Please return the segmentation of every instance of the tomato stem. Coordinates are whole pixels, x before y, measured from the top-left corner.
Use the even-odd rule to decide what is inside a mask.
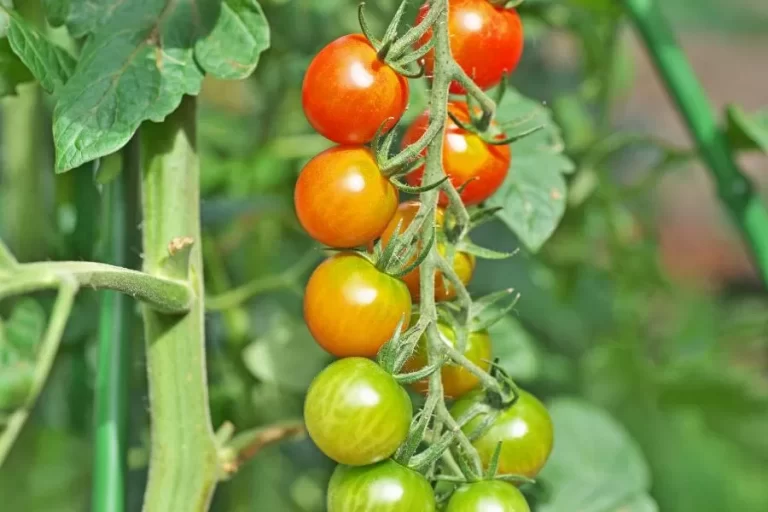
[[[164,314],[145,306],[143,310],[147,351],[147,367],[151,413],[151,454],[144,512],[190,511],[197,512],[207,510],[221,471],[218,450],[211,423],[208,400],[204,332],[204,297],[200,223],[199,164],[196,148],[196,103],[194,98],[185,96],[178,109],[161,123],[148,123],[142,129],[142,192],[144,269],[150,275],[164,277],[169,273],[183,272],[186,283],[193,291],[193,300],[188,312],[181,315]]]

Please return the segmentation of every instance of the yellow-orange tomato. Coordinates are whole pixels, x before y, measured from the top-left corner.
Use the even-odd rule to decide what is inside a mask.
[[[364,245],[379,237],[396,211],[398,202],[398,192],[389,180],[382,175],[370,150],[361,146],[337,146],[322,152],[307,163],[297,181],[294,196],[295,208],[300,222],[311,237],[328,246],[340,248],[349,248]]]
[[[382,242],[387,245],[393,234],[399,222],[400,224],[400,233],[404,232],[415,218],[420,205],[419,201],[409,201],[401,204],[385,229],[381,236]],[[464,285],[469,283],[473,275],[475,267],[475,257],[467,252],[455,252],[453,263],[454,269]],[[440,272],[435,272],[435,299],[439,301],[451,300],[457,296],[454,288]],[[418,301],[420,297],[420,272],[417,268],[402,277],[410,292],[413,300]],[[439,208],[436,215],[436,221],[438,228],[444,224],[444,210]],[[443,244],[438,244],[438,250],[441,254],[445,254],[445,248]]]
[[[304,296],[304,318],[313,337],[325,350],[338,357],[373,357],[392,336],[401,320],[405,329],[409,324],[412,302],[406,286],[402,281],[380,271],[366,259],[355,253],[343,251],[320,264],[310,277]]]
[[[464,368],[448,362],[441,370],[441,377],[445,395],[452,398],[457,398],[476,388],[480,383],[478,378]],[[464,354],[467,358],[485,371],[490,369],[492,354],[491,340],[489,334],[486,330],[469,333]],[[426,338],[422,336],[414,352],[403,367],[403,372],[413,372],[419,370],[428,364]],[[441,340],[452,347],[456,347],[456,336],[452,328],[448,324],[438,323],[438,329],[441,336]],[[427,393],[429,388],[428,379],[424,379],[413,384],[413,388],[422,393]]]
[[[447,118],[443,154],[443,164],[445,172],[450,178],[452,184],[457,188],[464,187],[461,193],[461,199],[467,205],[475,205],[486,200],[501,187],[508,173],[511,162],[511,152],[508,145],[493,145],[486,142],[478,135],[463,129],[451,120]],[[423,135],[429,124],[429,113],[425,112],[417,118],[405,132],[402,142],[403,148],[411,145]],[[449,110],[455,117],[466,124],[470,120],[466,104],[453,102],[448,105]],[[423,165],[406,176],[408,183],[414,186],[421,186],[424,169]],[[448,205],[448,199],[442,191],[440,197],[440,205]]]

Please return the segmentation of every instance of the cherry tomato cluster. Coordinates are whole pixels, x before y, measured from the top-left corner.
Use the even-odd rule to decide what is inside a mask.
[[[338,145],[319,154],[307,163],[297,181],[294,199],[298,220],[312,238],[338,251],[317,267],[308,282],[304,299],[304,318],[316,342],[339,359],[320,373],[309,388],[305,404],[305,422],[310,437],[324,453],[339,464],[328,485],[329,512],[400,511],[436,511],[435,486],[423,474],[392,458],[411,435],[414,413],[411,399],[392,371],[372,360],[393,337],[418,322],[419,316],[412,313],[413,303],[420,301],[420,268],[416,266],[396,277],[377,264],[375,249],[395,243],[414,221],[421,205],[419,201],[399,202],[398,182],[381,171],[375,140],[398,124],[409,102],[409,85],[401,67],[390,62],[377,43],[362,34],[351,34],[331,42],[316,55],[305,74],[302,96],[304,111],[313,128]],[[497,467],[498,474],[534,477],[544,465],[552,448],[552,423],[544,406],[530,394],[518,389],[514,401],[484,408],[461,427],[467,435],[475,433],[473,444],[484,467]],[[522,25],[516,11],[485,0],[449,0],[448,27],[454,60],[483,91],[496,85],[517,66],[523,47]],[[445,119],[443,167],[465,206],[478,205],[490,197],[503,183],[512,162],[509,145],[493,143],[500,135],[495,123],[478,132],[471,127],[477,118],[465,101],[454,100],[447,107],[450,118]],[[455,512],[489,510],[529,512],[525,499],[516,486],[489,475],[489,479],[465,483],[453,491],[444,510]],[[478,404],[494,403],[476,375],[460,365],[445,363],[440,369],[444,397],[457,400],[449,412],[457,419]],[[491,340],[486,328],[471,329],[462,354],[485,373],[492,370]],[[468,285],[475,268],[475,256],[467,251],[455,250],[446,236],[439,236],[435,244],[440,255],[453,254],[453,269],[461,282]],[[423,334],[401,369],[412,375],[428,366],[427,343]],[[430,124],[429,113],[425,112],[405,131],[402,142],[404,148],[419,140]],[[446,303],[456,298],[456,289],[437,271],[434,278],[435,301]],[[435,221],[437,232],[448,231],[448,197],[441,193]],[[437,325],[443,343],[457,349],[457,336],[452,324],[441,321]],[[422,64],[429,79],[435,67],[433,51],[423,52]],[[421,186],[423,167],[414,169],[404,178],[412,186]],[[429,393],[429,383],[419,375],[411,386],[416,392]],[[459,95],[467,92],[455,81],[450,91]],[[428,16],[429,4],[421,8],[417,23]],[[425,241],[416,239],[412,263]],[[431,37],[431,27],[417,44],[427,44]]]

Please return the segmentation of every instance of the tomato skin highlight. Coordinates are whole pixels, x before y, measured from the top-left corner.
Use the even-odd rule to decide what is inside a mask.
[[[524,496],[514,485],[498,480],[480,481],[462,486],[454,492],[445,508],[445,512],[530,512],[530,508]]]
[[[413,221],[421,204],[417,201],[408,201],[401,204],[380,237],[385,245],[389,243],[399,222],[401,224],[400,233],[404,232]],[[453,267],[465,287],[472,280],[476,263],[475,257],[468,253],[459,251],[454,254]],[[457,296],[454,288],[440,272],[435,272],[435,300],[440,301],[451,300]],[[420,269],[416,268],[401,278],[408,288],[414,301],[420,301]],[[436,216],[436,222],[438,229],[442,227],[444,220],[444,208],[438,208]],[[438,243],[438,250],[441,254],[445,254],[445,247]]]
[[[520,390],[520,397],[513,405],[502,411],[485,434],[473,442],[485,467],[489,464],[498,443],[503,442],[498,469],[498,474],[514,474],[534,478],[544,466],[552,450],[553,444],[553,425],[550,415],[542,403],[535,397],[524,390]],[[476,391],[467,395],[455,403],[451,409],[451,414],[455,417],[459,417],[470,408],[473,403],[482,397],[482,391]],[[480,414],[467,423],[462,430],[468,434],[477,428],[483,420],[484,415]]]
[[[448,28],[450,37],[451,52],[456,62],[473,80],[482,89],[488,89],[500,83],[503,77],[513,72],[517,67],[522,56],[524,44],[523,26],[519,16],[515,9],[492,6],[487,0],[449,0]],[[425,55],[426,76],[433,76],[434,64],[434,50]],[[450,87],[450,93],[461,94],[466,92],[460,84],[454,81]],[[417,23],[425,17],[429,8],[426,3],[419,11]],[[426,43],[431,36],[431,29],[420,41],[420,45]]]
[[[407,436],[412,416],[412,404],[407,394],[394,378],[371,360],[355,357],[337,360],[318,374],[309,387],[304,407],[305,424],[310,437],[322,452],[337,462],[353,466],[372,464],[383,460],[391,456]]]
[[[398,191],[387,178],[382,175],[370,150],[360,146],[336,146],[322,152],[307,163],[300,174],[294,192],[294,202],[297,215],[302,226],[312,238],[328,246],[340,248],[350,248],[364,245],[379,237],[396,211],[398,203]]]
[[[371,466],[355,467],[339,465],[335,470],[329,483],[327,503],[327,512],[434,512],[436,508],[434,493],[430,484],[422,475],[391,460],[386,460]]]
[[[409,97],[409,88],[407,79],[379,60],[376,51],[362,34],[352,34],[338,38],[327,45],[314,57],[305,74],[302,89],[302,102],[305,114],[311,125],[323,136],[339,144],[364,144],[371,141],[382,124],[387,122],[387,130],[395,125],[406,109]]]
[[[463,367],[448,362],[441,368],[441,378],[443,385],[444,395],[449,398],[458,398],[481,385],[479,379]],[[469,333],[464,355],[483,370],[488,371],[491,365],[492,353],[490,335],[486,330]],[[413,354],[406,362],[402,369],[404,373],[417,371],[428,365],[426,338],[424,334],[420,339]],[[437,324],[442,341],[456,348],[456,335],[452,328],[447,324],[440,322]],[[428,378],[412,384],[413,389],[426,395],[429,389]]]
[[[461,193],[461,198],[465,205],[474,205],[484,201],[499,189],[508,174],[511,162],[511,152],[508,145],[494,145],[486,143],[479,136],[461,128],[449,118],[446,122],[443,155],[443,166],[452,183],[457,189],[469,182]],[[405,132],[402,143],[403,147],[411,145],[421,137],[429,125],[429,112],[423,112]],[[469,114],[465,104],[454,102],[448,104],[448,110],[463,122],[469,122]],[[421,166],[406,176],[407,183],[415,186],[421,186],[425,166]],[[440,192],[440,206],[448,206],[447,196]]]
[[[318,266],[309,279],[304,298],[304,317],[310,331],[317,342],[328,352],[338,357],[374,357],[383,344],[390,340],[402,318],[404,329],[410,322],[412,301],[406,285],[401,281],[380,271],[364,258],[355,253],[342,252],[326,260]]]

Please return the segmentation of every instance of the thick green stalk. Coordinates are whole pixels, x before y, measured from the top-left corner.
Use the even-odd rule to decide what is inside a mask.
[[[42,148],[46,142],[40,114],[42,95],[36,83],[18,86],[18,96],[4,100],[2,116],[2,138],[3,170],[0,200],[0,219],[2,219],[5,239],[20,261],[43,259],[46,255],[47,214],[43,200],[44,196],[44,161]]]
[[[712,108],[703,89],[655,0],[623,0],[626,10],[642,38],[655,65],[697,145],[702,158],[709,168],[716,183],[718,194],[733,218],[750,248],[755,262],[764,281],[768,284],[768,211],[748,180],[741,172],[733,158],[732,151],[713,114]]]
[[[145,327],[151,420],[151,450],[149,476],[144,506],[144,512],[194,512],[207,510],[218,478],[218,455],[211,423],[208,401],[204,337],[204,297],[199,204],[199,165],[196,146],[196,104],[193,98],[185,97],[178,109],[163,122],[158,124],[146,123],[142,130],[142,189],[144,269],[148,274],[178,279],[187,279],[194,292],[195,299],[189,312],[183,315],[166,315],[145,307],[143,311]]]
[[[131,357],[131,346],[135,303],[124,295],[113,291],[106,291],[101,294],[99,325],[99,337],[96,387],[94,457],[92,509],[105,512],[123,512],[125,508],[126,457]],[[136,262],[132,261],[130,248],[136,241],[132,235],[137,229],[137,220],[132,213],[138,199],[137,194],[140,166],[137,140],[133,140],[123,150],[123,169],[121,175],[105,187],[102,202],[103,225],[102,230],[104,260],[112,264],[132,267]]]

